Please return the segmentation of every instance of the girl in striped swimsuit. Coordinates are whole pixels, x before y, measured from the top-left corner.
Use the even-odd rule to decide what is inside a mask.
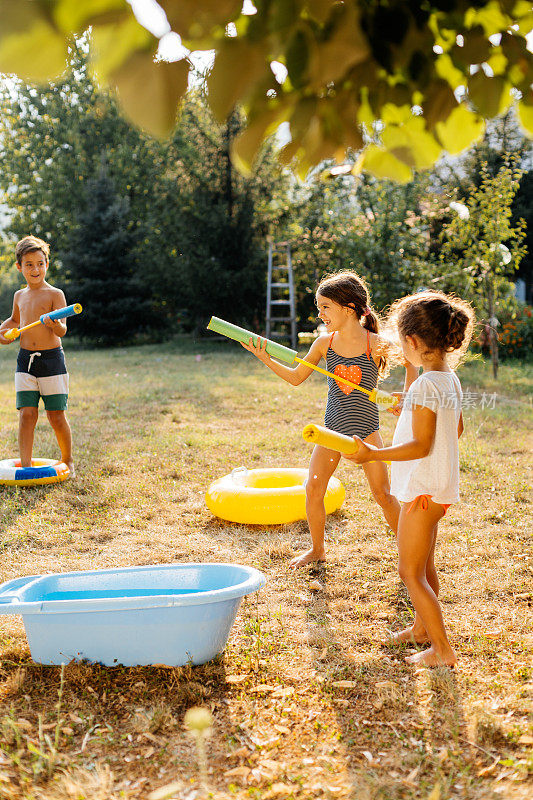
[[[378,335],[378,319],[369,306],[369,295],[364,281],[354,273],[346,271],[334,274],[322,280],[317,289],[316,300],[320,318],[326,327],[327,334],[317,337],[304,359],[316,365],[324,357],[327,370],[356,383],[369,390],[375,388],[379,375],[386,367],[387,345]],[[384,445],[379,432],[379,419],[376,405],[364,394],[328,377],[328,396],[324,424],[332,430],[351,436],[356,435],[370,444],[380,448]],[[291,567],[300,567],[310,562],[324,560],[325,511],[324,499],[328,484],[341,458],[339,453],[317,445],[312,453],[306,490],[306,511],[312,542],[311,548],[291,561]],[[386,465],[380,461],[362,465],[372,493],[392,530],[396,533],[399,513],[399,502],[391,495]],[[276,374],[294,386],[301,384],[313,371],[300,363],[295,369],[272,360],[265,350],[266,341],[259,340],[256,347],[251,341],[244,347],[255,355]],[[405,389],[417,378],[417,369],[408,364]]]

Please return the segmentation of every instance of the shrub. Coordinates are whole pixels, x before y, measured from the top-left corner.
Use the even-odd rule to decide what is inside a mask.
[[[499,352],[502,359],[510,358],[515,359],[531,359],[533,352],[533,308],[525,304],[510,302],[498,314],[499,325],[497,329],[499,344]],[[475,344],[483,352],[489,352],[488,332],[486,327],[481,329]]]

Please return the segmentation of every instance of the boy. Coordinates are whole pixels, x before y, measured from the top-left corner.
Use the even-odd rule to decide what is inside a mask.
[[[42,324],[20,334],[20,348],[15,376],[16,404],[19,411],[19,449],[22,468],[31,466],[35,425],[37,421],[39,400],[42,396],[48,419],[55,433],[61,452],[61,459],[69,468],[72,478],[75,474],[72,453],[71,430],[65,414],[68,398],[68,376],[61,341],[67,330],[66,320],[51,320],[47,315]],[[20,328],[37,320],[41,315],[66,306],[64,293],[45,281],[48,265],[49,245],[38,237],[26,236],[16,244],[16,266],[28,285],[15,293],[11,317],[0,324],[0,344],[11,344],[2,334],[10,328]]]

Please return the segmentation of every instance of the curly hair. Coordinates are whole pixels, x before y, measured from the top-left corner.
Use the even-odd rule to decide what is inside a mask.
[[[450,364],[455,367],[461,360],[469,345],[473,332],[475,321],[475,312],[470,304],[458,297],[438,291],[425,291],[396,300],[391,307],[387,322],[397,328],[401,337],[416,336],[426,345],[428,352],[438,352],[450,354]]]

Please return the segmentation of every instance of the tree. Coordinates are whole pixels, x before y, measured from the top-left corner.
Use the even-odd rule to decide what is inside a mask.
[[[315,323],[314,288],[325,272],[352,269],[367,280],[374,306],[380,310],[402,295],[413,291],[425,282],[435,264],[435,258],[431,251],[434,240],[434,224],[441,212],[442,200],[431,190],[428,175],[417,175],[414,181],[404,185],[363,176],[356,180],[346,178],[339,181],[318,181],[300,188],[296,194],[294,220],[291,232],[295,244],[294,261],[297,267],[296,276],[298,309],[303,324]]]
[[[133,254],[135,250],[137,233],[130,217],[130,204],[128,198],[118,196],[113,181],[109,176],[106,164],[102,160],[97,177],[87,180],[84,210],[80,213],[76,230],[71,236],[69,247],[60,253],[72,299],[82,304],[84,311],[77,321],[76,332],[83,339],[105,345],[127,343],[146,321],[151,319],[149,294],[137,279]]]
[[[355,170],[364,169],[378,177],[410,181],[413,169],[432,166],[444,149],[452,155],[464,149],[483,133],[484,121],[501,113],[512,103],[515,90],[521,123],[529,133],[533,133],[533,55],[528,51],[526,37],[533,26],[533,15],[529,0],[391,0],[385,4],[382,0],[259,0],[245,12],[241,0],[160,0],[169,24],[190,50],[215,49],[216,57],[209,83],[210,103],[222,123],[238,103],[244,105],[248,126],[234,142],[233,155],[243,167],[251,164],[264,138],[283,121],[289,121],[291,137],[282,154],[287,164],[295,161],[303,171],[329,157],[342,158],[347,147],[362,151]],[[157,40],[136,22],[126,0],[100,0],[97,5],[73,0],[21,0],[17,3],[1,0],[0,70],[16,73],[30,80],[53,78],[64,69],[64,38],[92,27],[100,52],[94,68],[100,79],[118,87],[124,108],[141,124],[160,132],[172,129],[177,102],[186,92],[189,64],[186,58],[172,63],[153,63]]]
[[[456,216],[443,231],[441,256],[446,278],[444,289],[457,291],[465,298],[471,300],[481,317],[488,334],[494,378],[498,373],[498,360],[497,315],[499,304],[509,292],[509,278],[513,275],[526,251],[522,243],[525,236],[523,219],[516,225],[512,224],[512,203],[519,186],[521,171],[511,165],[504,165],[493,177],[485,167],[480,187],[473,192],[467,202],[469,213],[467,220]]]
[[[178,318],[189,328],[202,328],[211,314],[250,324],[257,324],[264,314],[266,259],[264,240],[288,209],[288,180],[276,160],[273,141],[266,143],[251,174],[245,178],[234,169],[229,154],[231,142],[242,126],[242,117],[234,112],[222,126],[215,122],[201,87],[187,95],[176,128],[166,150],[165,171],[156,187],[148,224],[152,231],[143,258],[146,265],[145,272],[162,314],[172,323]]]
[[[444,160],[437,168],[437,179],[442,190],[451,195],[458,194],[467,199],[472,192],[479,188],[486,174],[494,176],[511,158],[523,171],[519,186],[513,201],[511,222],[513,226],[518,225],[520,218],[526,222],[526,239],[527,251],[520,262],[516,276],[522,278],[526,285],[526,297],[531,301],[533,286],[533,173],[531,169],[533,149],[533,142],[524,136],[512,109],[488,124],[483,138],[462,156],[451,160]]]
[[[85,39],[70,43],[68,69],[59,81],[40,90],[19,81],[14,85],[3,82],[0,92],[0,150],[2,158],[0,185],[4,194],[3,201],[11,210],[5,230],[7,235],[18,238],[30,232],[48,241],[52,248],[51,275],[56,271],[58,253],[68,248],[70,233],[85,204],[87,181],[97,173],[103,156],[119,194],[128,197],[133,218],[139,226],[151,201],[151,193],[162,160],[160,144],[144,134],[123,117],[115,100],[96,86],[88,72],[89,42]]]

